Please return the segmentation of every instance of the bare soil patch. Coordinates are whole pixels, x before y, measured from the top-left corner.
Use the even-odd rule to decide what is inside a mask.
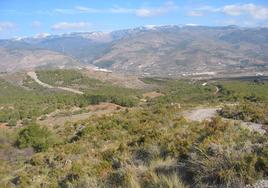
[[[7,123],[0,123],[0,129],[7,129],[8,128]]]
[[[150,99],[162,96],[164,95],[161,93],[159,93],[154,91],[152,92],[148,92],[143,94],[143,97],[146,98],[150,98]]]
[[[150,85],[146,84],[140,80],[139,79],[137,76],[124,75],[122,74],[111,72],[105,72],[90,70],[85,70],[87,71],[83,71],[84,75],[85,75],[91,78],[97,79],[106,82],[108,82],[114,85],[124,87],[137,89],[141,89],[151,87]]]
[[[120,106],[115,104],[109,103],[101,103],[97,105],[91,105],[85,108],[85,109],[89,110],[89,112],[78,114],[71,115],[65,116],[54,116],[52,115],[56,113],[52,113],[45,119],[44,120],[40,120],[40,117],[38,121],[39,124],[52,126],[57,125],[63,125],[67,122],[75,122],[86,119],[92,116],[98,116],[110,114],[112,113],[120,110],[124,108]],[[60,112],[59,110],[56,112]]]
[[[219,108],[197,108],[187,111],[183,112],[184,117],[188,120],[193,121],[200,121],[209,120],[217,115],[217,110],[219,110]],[[234,124],[238,124],[245,128],[249,129],[249,130],[258,132],[262,134],[266,134],[266,130],[262,128],[264,126],[261,124],[250,122],[245,122],[240,120],[236,120],[223,118],[224,121],[228,121],[234,123]]]
[[[208,120],[216,116],[217,112],[217,110],[220,108],[198,108],[188,111],[183,112],[183,114],[187,120],[194,121],[201,121]]]

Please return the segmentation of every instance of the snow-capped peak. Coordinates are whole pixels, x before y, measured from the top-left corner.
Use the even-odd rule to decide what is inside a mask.
[[[145,25],[145,28],[148,29],[153,29],[151,30],[158,28],[156,27],[161,27],[161,25]]]
[[[18,36],[16,37],[15,37],[11,40],[16,41],[20,41],[28,37],[24,36]]]
[[[33,38],[37,39],[41,39],[45,38],[49,36],[51,36],[51,34],[47,33],[40,33],[36,34]]]

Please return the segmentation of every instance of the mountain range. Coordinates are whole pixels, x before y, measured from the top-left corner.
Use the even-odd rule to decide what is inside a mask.
[[[238,71],[247,72],[268,70],[268,28],[242,28],[235,26],[216,27],[194,26],[185,26],[170,25],[166,26],[150,26],[121,30],[110,32],[86,32],[72,33],[57,35],[49,35],[45,34],[33,37],[6,39],[0,40],[0,72],[6,72],[39,67],[76,67],[95,66],[117,72],[128,74],[162,76],[173,76],[185,74],[194,74],[226,72],[227,73]]]

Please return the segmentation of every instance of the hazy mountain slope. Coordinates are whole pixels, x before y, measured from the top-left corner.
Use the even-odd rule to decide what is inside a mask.
[[[247,57],[251,59],[251,61],[249,61],[249,63],[255,60],[255,63],[260,64],[267,63],[268,61],[268,29],[266,28],[262,28],[258,29],[252,29],[236,30],[226,33],[224,33],[221,37],[220,35],[220,39],[231,44],[235,49],[237,49],[247,56]]]
[[[108,44],[104,43],[100,43],[92,41],[79,37],[61,37],[63,38],[59,38],[42,41],[42,42],[38,44],[38,47],[55,51],[71,56],[78,59],[83,63],[89,63],[97,57],[101,55],[106,51],[109,46]]]
[[[138,35],[132,36],[132,35],[117,42],[108,53],[99,58],[94,61],[94,65],[107,67],[113,70],[123,72],[128,72],[158,75],[176,74],[184,72],[224,71],[262,66],[267,66],[267,56],[268,48],[266,40],[249,40],[252,38],[266,38],[268,31],[267,29],[254,30],[246,29],[245,30],[231,27],[216,28],[202,27],[181,27],[173,27],[157,28],[154,30],[149,30]],[[244,36],[239,35],[235,36],[233,32],[242,32]]]
[[[36,50],[20,49],[16,49],[12,50],[4,48],[0,48],[0,70],[3,71],[14,71],[22,69],[33,68],[43,66],[59,67],[60,66],[69,66],[77,64],[77,62],[73,59],[67,56],[60,54],[56,52],[45,50]]]
[[[37,37],[19,38],[7,40],[0,40],[1,55],[3,56],[0,65],[4,65],[0,69],[0,71],[10,71],[32,67],[43,66],[48,66],[46,65],[57,67],[67,64],[69,65],[71,64],[80,65],[79,61],[80,62],[86,64],[90,63],[96,58],[100,56],[108,50],[111,43],[112,39],[109,33],[94,32],[90,33],[75,33],[59,35],[53,35]]]
[[[14,56],[12,51],[17,50],[28,51],[21,53],[20,59],[25,58],[30,53],[37,53],[37,57],[46,56],[41,61],[41,64],[52,61],[51,52],[59,58],[53,62],[55,66],[61,65],[66,59],[74,59],[82,64],[93,64],[99,67],[110,69],[116,72],[144,75],[175,76],[185,73],[204,72],[213,72],[252,71],[266,70],[268,67],[268,28],[241,28],[233,26],[225,27],[204,27],[198,26],[194,27],[186,26],[160,26],[158,27],[142,27],[131,29],[121,30],[108,33],[97,32],[74,33],[59,35],[54,35],[39,37],[26,38],[14,40],[1,40],[0,45],[3,56],[8,56],[8,62],[5,58],[1,62],[7,70],[14,69],[14,62],[21,62],[15,58],[19,56]],[[21,63],[16,68],[24,68],[29,66],[34,67],[40,64],[40,61],[31,59],[26,63]],[[60,56],[65,59],[64,61],[58,61]],[[13,61],[10,65],[9,61]]]

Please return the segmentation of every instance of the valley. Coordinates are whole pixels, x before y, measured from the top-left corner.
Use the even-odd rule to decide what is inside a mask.
[[[201,0],[182,1],[178,0],[111,0],[107,1],[91,0],[47,0],[43,1],[25,0],[0,0],[0,188],[268,188],[268,0],[239,1]]]
[[[139,27],[131,29],[118,30],[110,32],[81,32],[58,35],[48,35],[36,37],[29,37],[0,40],[0,54],[2,58],[0,72],[9,72],[26,69],[37,68],[74,68],[81,69],[91,67],[91,69],[102,69],[126,75],[152,77],[156,76],[177,78],[186,76],[191,77],[224,77],[228,76],[232,77],[238,75],[242,76],[247,75],[253,76],[260,75],[267,75],[268,65],[267,66],[268,33],[267,28],[246,28],[235,26],[214,27],[198,26],[191,26],[167,25],[166,26],[144,27]]]

